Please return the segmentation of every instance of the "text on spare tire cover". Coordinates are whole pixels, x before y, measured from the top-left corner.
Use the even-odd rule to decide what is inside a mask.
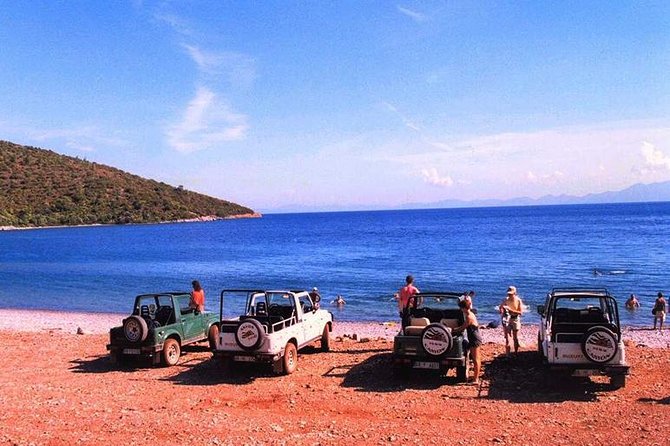
[[[125,334],[128,340],[132,342],[135,342],[139,340],[141,336],[141,328],[139,323],[135,318],[127,320],[124,328]]]
[[[424,332],[422,339],[422,344],[426,352],[431,355],[438,356],[444,354],[449,348],[449,343],[448,335],[445,329],[440,327],[428,327]]]
[[[260,335],[257,326],[250,322],[242,322],[239,326],[237,332],[239,341],[242,346],[246,348],[250,348],[257,344]]]
[[[594,331],[586,337],[584,348],[586,356],[590,359],[596,362],[606,362],[611,360],[615,356],[617,347],[616,341],[610,333],[605,331]]]

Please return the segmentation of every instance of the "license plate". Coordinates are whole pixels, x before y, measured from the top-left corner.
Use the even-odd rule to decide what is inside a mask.
[[[586,369],[579,369],[581,370],[577,370],[573,371],[572,376],[577,377],[586,377],[600,374],[600,370]]]
[[[414,363],[413,368],[418,369],[431,369],[436,370],[434,369],[439,369],[439,363],[433,362],[418,361]]]
[[[141,353],[140,350],[141,349],[135,349],[125,348],[127,349],[123,349],[123,354],[135,355],[139,355]]]
[[[234,360],[236,361],[243,362],[254,362],[255,360],[255,358],[251,356],[234,356]]]

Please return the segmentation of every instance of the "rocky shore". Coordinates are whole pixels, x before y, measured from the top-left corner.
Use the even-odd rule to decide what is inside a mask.
[[[425,445],[436,444],[477,445],[528,445],[551,444],[582,445],[667,445],[667,428],[661,420],[667,419],[670,393],[666,384],[670,349],[637,346],[652,335],[649,331],[629,330],[627,356],[632,370],[625,388],[610,391],[602,378],[567,378],[551,374],[542,366],[533,341],[533,327],[524,328],[525,345],[519,355],[505,357],[499,330],[484,330],[488,342],[482,346],[483,376],[480,386],[457,383],[452,371],[446,378],[418,371],[405,380],[393,376],[391,362],[393,324],[338,323],[330,353],[319,352],[318,344],[300,351],[298,370],[289,376],[275,376],[264,366],[241,364],[226,373],[204,345],[188,347],[176,366],[164,369],[138,360],[122,366],[115,364],[106,352],[107,328],[120,322],[124,315],[111,315],[0,310],[0,339],[4,353],[0,376],[0,444],[22,445],[181,444],[224,445]],[[667,342],[669,332],[663,332],[658,339]]]

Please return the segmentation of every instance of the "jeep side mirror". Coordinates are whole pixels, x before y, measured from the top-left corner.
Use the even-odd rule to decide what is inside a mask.
[[[545,306],[543,305],[539,305],[538,304],[537,309],[538,314],[543,316],[545,312]]]

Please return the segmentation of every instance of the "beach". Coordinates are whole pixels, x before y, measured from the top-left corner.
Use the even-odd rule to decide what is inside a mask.
[[[665,424],[651,421],[666,418],[670,395],[664,383],[670,358],[669,330],[660,334],[634,329],[626,331],[627,357],[632,369],[625,389],[610,390],[601,378],[560,378],[547,374],[535,352],[533,327],[524,328],[521,353],[506,358],[500,330],[484,330],[483,361],[484,375],[480,386],[457,383],[451,373],[443,378],[420,372],[403,381],[391,374],[392,337],[398,327],[393,323],[335,323],[331,353],[321,353],[317,344],[300,352],[298,370],[290,376],[274,376],[267,368],[242,364],[226,375],[204,344],[187,348],[178,365],[170,368],[152,366],[140,361],[121,366],[112,363],[105,349],[108,328],[121,322],[124,314],[66,313],[23,310],[0,310],[0,337],[5,353],[0,371],[0,425],[0,444],[45,444],[52,445],[91,444],[208,444],[216,445],[415,444],[591,444],[668,444]]]

